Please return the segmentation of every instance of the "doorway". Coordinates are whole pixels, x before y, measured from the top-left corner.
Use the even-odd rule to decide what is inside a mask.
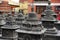
[[[45,8],[46,10],[46,6],[36,6],[36,12],[39,19],[41,18],[41,13],[44,12]]]

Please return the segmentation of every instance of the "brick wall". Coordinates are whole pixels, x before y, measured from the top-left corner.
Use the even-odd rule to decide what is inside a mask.
[[[60,0],[51,0],[51,2],[56,3],[60,3]]]
[[[9,11],[16,7],[17,6],[10,5],[8,4],[8,0],[3,0],[1,4],[0,2],[0,10],[5,10]]]
[[[0,4],[0,10],[9,10],[7,11],[11,10],[11,8],[9,4],[8,6],[8,2],[4,1]]]

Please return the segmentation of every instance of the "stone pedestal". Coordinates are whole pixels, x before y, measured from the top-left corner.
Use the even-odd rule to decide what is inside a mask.
[[[57,40],[57,37],[49,36],[45,36],[43,40]]]
[[[58,21],[54,23],[56,28],[59,30],[60,30],[60,21]]]
[[[6,39],[0,38],[0,40],[12,40],[10,39]]]
[[[18,26],[15,25],[15,26],[10,27],[12,26],[3,26],[2,29],[2,38],[10,39],[15,40],[17,40],[17,36],[18,37],[16,32],[14,31],[20,27]]]
[[[45,30],[38,32],[30,31],[22,30],[19,29],[15,31],[18,33],[18,40],[41,40],[43,36],[43,34],[45,31]]]
[[[0,27],[0,34],[2,34],[1,24]]]
[[[50,21],[52,22],[48,21],[43,21],[42,24],[45,28],[53,28],[54,24],[54,22]]]
[[[58,34],[44,34],[44,36],[43,40],[60,40],[60,30],[56,33]]]

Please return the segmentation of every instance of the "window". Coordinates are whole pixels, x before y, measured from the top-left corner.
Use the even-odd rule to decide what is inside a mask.
[[[2,3],[2,0],[0,0],[0,3]]]
[[[36,6],[36,12],[39,14],[43,12],[46,8],[46,6]]]
[[[60,6],[56,6],[56,10],[60,10]]]
[[[47,0],[34,0],[37,1],[49,1]]]

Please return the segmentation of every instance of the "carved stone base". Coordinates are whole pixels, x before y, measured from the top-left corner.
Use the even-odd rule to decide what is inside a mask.
[[[2,38],[12,39],[13,40],[17,40],[17,34],[13,28],[13,30],[11,29],[2,29]]]
[[[41,35],[37,35],[31,34],[22,33],[18,33],[18,40],[41,40]]]
[[[45,40],[57,40],[57,37],[55,36],[46,36],[42,39]]]

